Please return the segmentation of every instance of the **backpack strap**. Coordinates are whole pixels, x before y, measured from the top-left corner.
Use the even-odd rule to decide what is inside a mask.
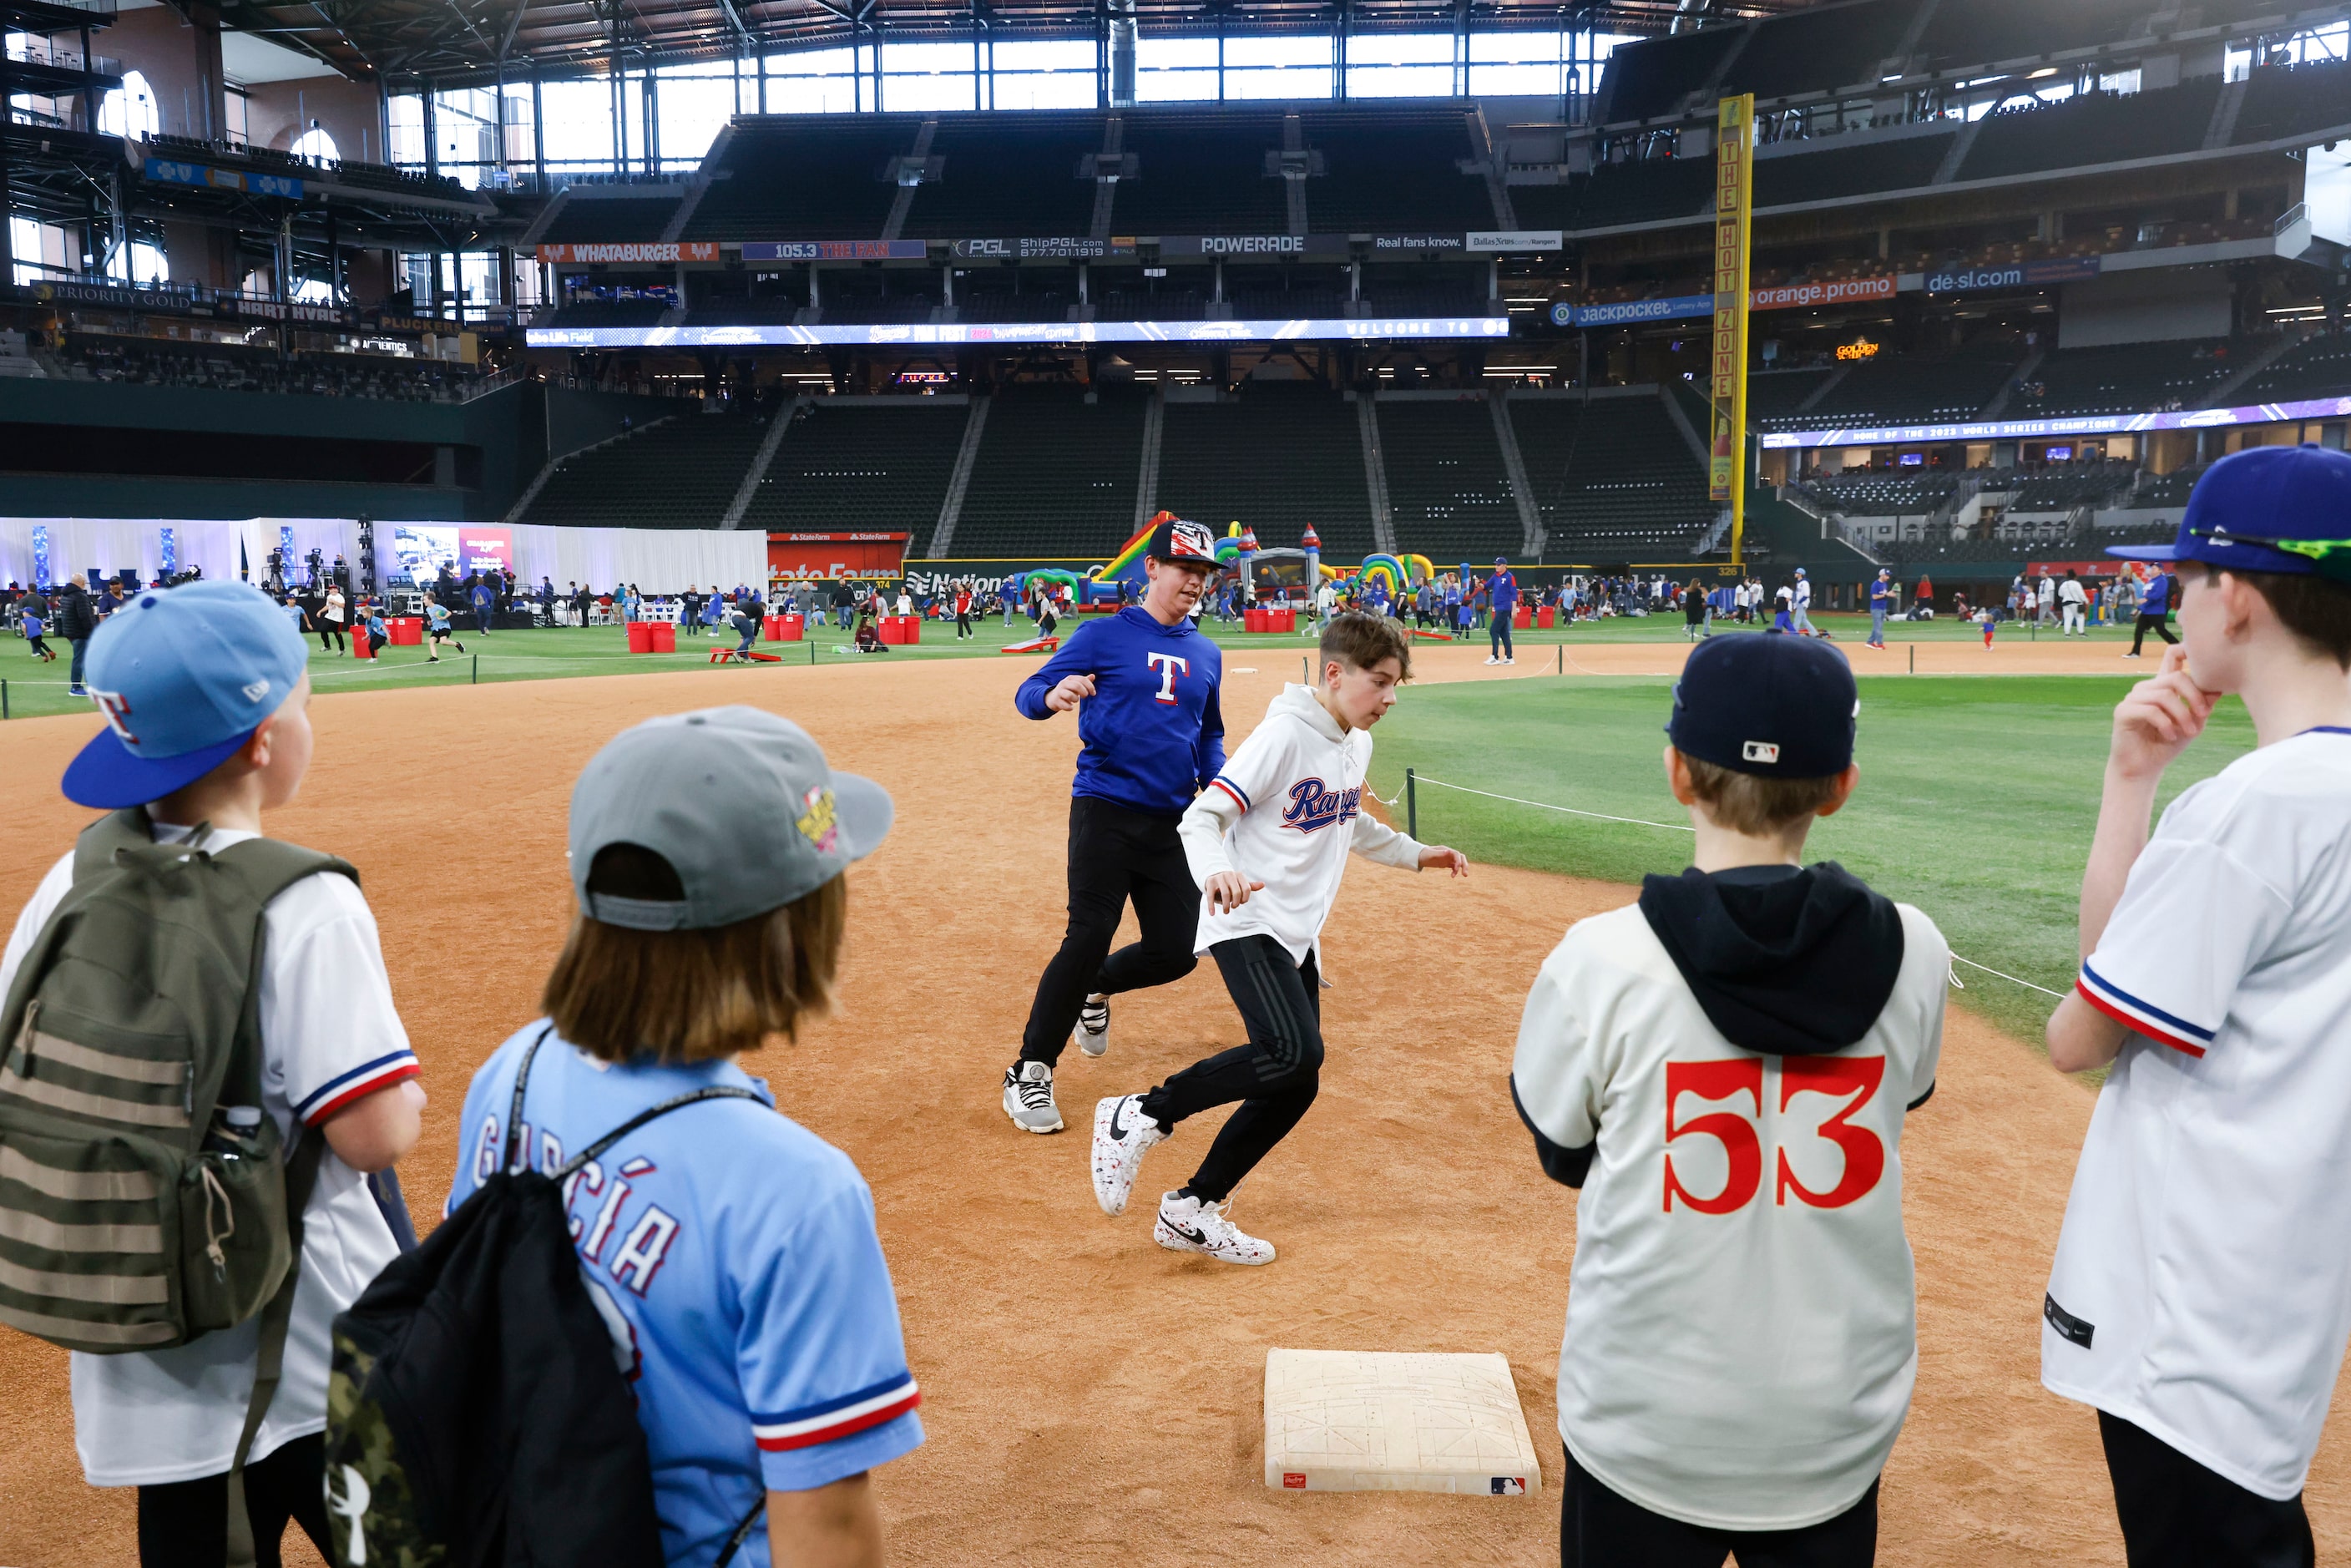
[[[288,1232],[292,1260],[283,1282],[259,1315],[255,1384],[227,1479],[225,1568],[256,1568],[257,1559],[250,1519],[246,1511],[243,1475],[246,1458],[282,1377],[284,1350],[299,1276],[304,1240],[304,1215],[325,1148],[324,1135],[315,1128],[304,1128],[285,1167]]]
[[[671,1098],[644,1110],[605,1134],[549,1176],[558,1184],[567,1180],[632,1132],[672,1112],[700,1102],[720,1099],[743,1099],[764,1103],[759,1095],[749,1090],[727,1085],[712,1085]],[[518,1066],[510,1108],[501,1170],[514,1171],[519,1149],[526,1092],[534,1057],[554,1030],[551,1021],[533,1039]]]

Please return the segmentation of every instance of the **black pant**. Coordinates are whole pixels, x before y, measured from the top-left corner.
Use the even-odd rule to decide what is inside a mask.
[[[956,629],[959,641],[972,633],[971,619],[967,611],[959,611],[956,615]]]
[[[1319,970],[1311,951],[1302,965],[1291,962],[1288,950],[1270,936],[1253,935],[1217,944],[1210,949],[1245,1024],[1249,1042],[1202,1060],[1172,1077],[1144,1097],[1142,1111],[1171,1131],[1179,1121],[1220,1104],[1241,1103],[1217,1135],[1188,1186],[1199,1197],[1220,1202],[1301,1120],[1316,1097],[1324,1050],[1320,1030]]]
[[[1621,1496],[1583,1469],[1569,1450],[1562,1485],[1561,1561],[1563,1568],[1719,1568],[1734,1553],[1740,1568],[1866,1568],[1876,1561],[1879,1482],[1874,1479],[1862,1498],[1843,1513],[1817,1524],[1795,1529],[1746,1531],[1690,1525],[1652,1511]]]
[[[289,1521],[299,1525],[323,1557],[332,1558],[323,1489],[324,1459],[323,1436],[315,1434],[290,1441],[245,1469],[244,1486],[259,1568],[279,1568],[281,1539]],[[225,1557],[228,1478],[225,1473],[193,1480],[137,1488],[137,1525],[141,1568],[221,1568]]]
[[[2139,613],[2136,618],[2132,653],[2139,653],[2145,637],[2151,630],[2167,644],[2177,643],[2179,640],[2168,627],[2166,614]]]
[[[1058,1062],[1088,993],[1109,995],[1165,984],[1188,975],[1197,963],[1193,949],[1200,895],[1176,834],[1177,818],[1134,811],[1102,800],[1081,796],[1072,798],[1068,844],[1068,923],[1061,947],[1040,977],[1024,1033],[1020,1060]],[[1123,906],[1132,899],[1140,927],[1139,941],[1111,954]]]
[[[319,632],[323,651],[341,651],[346,647],[340,622],[322,620],[319,623]]]
[[[2099,1422],[2129,1568],[2308,1568],[2315,1563],[2314,1542],[2301,1495],[2282,1502],[2264,1498],[2222,1477],[2128,1421],[2100,1411]]]

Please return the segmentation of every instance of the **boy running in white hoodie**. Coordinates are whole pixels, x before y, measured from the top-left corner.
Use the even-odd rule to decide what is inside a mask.
[[[1468,870],[1466,857],[1451,848],[1422,845],[1359,810],[1373,746],[1367,729],[1386,713],[1409,672],[1410,650],[1402,628],[1383,617],[1352,612],[1331,617],[1320,639],[1321,685],[1285,686],[1265,718],[1183,815],[1177,832],[1204,897],[1195,949],[1214,956],[1246,1025],[1249,1043],[1207,1057],[1146,1093],[1103,1098],[1095,1111],[1092,1166],[1097,1199],[1107,1215],[1123,1213],[1144,1153],[1189,1115],[1239,1101],[1188,1184],[1163,1197],[1153,1237],[1161,1246],[1247,1265],[1271,1262],[1276,1249],[1238,1230],[1224,1213],[1232,1190],[1301,1118],[1316,1096],[1323,1049],[1320,1025],[1319,937],[1340,886],[1348,850],[1397,868]]]

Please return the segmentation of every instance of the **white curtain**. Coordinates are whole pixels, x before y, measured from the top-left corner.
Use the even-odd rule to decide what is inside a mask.
[[[234,579],[238,572],[239,524],[232,521],[54,517],[0,518],[0,581],[31,585],[35,577],[35,529],[47,529],[47,562],[51,583],[61,583],[74,574],[96,571],[110,579],[125,570],[136,570],[142,583],[163,574],[163,530],[172,530],[173,570],[183,572],[200,565],[206,579]]]
[[[512,528],[515,567],[518,581],[535,586],[545,577],[560,591],[575,580],[601,592],[632,583],[647,594],[674,594],[692,589],[753,587],[764,592],[767,585],[767,536],[760,530],[686,530],[571,528],[526,525]]]

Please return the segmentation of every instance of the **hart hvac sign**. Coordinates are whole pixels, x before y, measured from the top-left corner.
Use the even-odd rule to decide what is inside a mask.
[[[2081,279],[2097,276],[2102,268],[2099,256],[2085,256],[1934,271],[1926,276],[1923,286],[1928,293],[1964,293],[1991,291]]]
[[[672,264],[682,262],[715,262],[720,259],[720,245],[715,242],[625,242],[618,243],[541,244],[537,248],[538,261],[552,265]]]

